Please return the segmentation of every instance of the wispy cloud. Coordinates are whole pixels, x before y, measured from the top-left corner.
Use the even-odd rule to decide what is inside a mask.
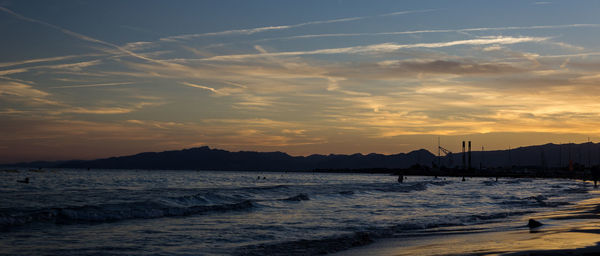
[[[214,96],[227,96],[235,94],[239,94],[243,92],[247,87],[233,83],[225,81],[221,83],[228,84],[235,86],[236,87],[224,87],[217,89],[216,89],[212,87],[186,82],[182,82],[183,85],[191,87],[209,91],[213,93]]]
[[[374,17],[392,16],[409,14],[414,13],[420,13],[434,11],[434,9],[429,9],[425,10],[412,10],[389,13],[373,16],[360,16],[326,20],[312,21],[306,22],[290,25],[278,25],[244,29],[229,30],[216,32],[189,34],[165,37],[160,39],[162,41],[167,41],[186,40],[194,38],[203,37],[215,36],[238,35],[249,35],[257,33],[271,31],[284,30],[296,28],[313,25],[336,23],[356,21]]]
[[[46,68],[55,69],[65,69],[73,71],[80,71],[84,68],[93,66],[97,65],[101,63],[101,60],[94,60],[90,61],[86,61],[71,63],[60,64],[50,65],[42,65],[34,67],[36,69]]]
[[[205,90],[207,90],[216,94],[220,94],[221,93],[217,90],[211,87],[195,84],[187,82],[182,82],[181,84],[185,85],[190,87],[197,88]]]
[[[3,11],[19,19],[38,24],[57,30],[65,34],[81,40],[106,46],[115,49],[132,57],[143,60],[159,64],[168,65],[168,63],[163,62],[159,60],[152,59],[140,54],[138,54],[118,45],[101,40],[84,35],[49,23],[39,20],[30,18],[14,12],[4,7],[0,6],[0,11]]]
[[[92,61],[87,61],[71,63],[58,64],[38,65],[36,66],[22,67],[10,69],[0,70],[0,78],[11,79],[7,77],[9,75],[28,72],[35,70],[50,69],[61,70],[65,70],[75,72],[79,72],[83,69],[89,67],[97,65],[102,61],[98,60],[94,60]],[[14,78],[13,78],[13,80],[19,80]]]
[[[65,34],[72,36],[81,40],[87,41],[90,42],[97,43],[114,47],[115,45],[96,39],[77,33],[63,28],[46,22],[35,19],[30,18],[14,12],[11,10],[7,8],[0,6],[0,10],[5,12],[19,19],[38,24],[58,30]]]
[[[4,76],[13,74],[27,72],[28,70],[29,69],[22,68],[18,68],[18,69],[0,70],[0,76]]]
[[[64,56],[45,58],[41,58],[25,60],[14,62],[10,62],[0,63],[0,67],[5,68],[3,67],[8,67],[27,64],[31,64],[43,62],[47,62],[60,61],[75,58],[82,57],[88,55],[67,55],[69,56]]]
[[[166,37],[159,39],[162,41],[167,41],[186,40],[194,38],[214,36],[237,35],[249,35],[262,32],[271,31],[283,30],[302,27],[310,25],[325,24],[331,23],[346,22],[354,21],[364,19],[368,16],[364,16],[362,17],[354,17],[337,19],[307,22],[291,25],[268,26],[255,28],[243,29],[230,30],[215,32],[193,34],[189,34]]]
[[[95,114],[102,115],[111,114],[109,115],[116,114],[124,114],[132,112],[136,109],[132,108],[114,107],[112,107],[92,108],[76,107],[75,108],[65,109],[57,112],[61,114],[65,113],[86,114]]]
[[[124,106],[104,107],[106,106],[96,107],[85,107],[81,106],[58,109],[54,111],[49,111],[48,113],[56,115],[69,114],[69,113],[78,114],[106,115],[123,114],[127,114],[142,109],[146,107],[157,106],[164,104],[165,103],[157,101],[155,102],[143,101]]]
[[[40,98],[45,97],[49,95],[49,93],[36,89],[29,85],[21,83],[13,82],[8,82],[6,83],[0,83],[0,96],[11,96],[31,98]]]
[[[386,69],[395,73],[411,73],[415,74],[422,73],[441,73],[465,75],[468,74],[489,74],[516,73],[525,71],[526,70],[504,63],[488,63],[466,62],[443,60],[436,60],[434,61],[397,61],[387,62],[377,67],[380,69]]]
[[[51,94],[42,90],[34,88],[30,85],[24,83],[11,81],[9,82],[0,82],[0,99],[6,102],[11,102],[16,103],[13,108],[17,109],[17,112],[21,110],[17,108],[24,107],[45,105],[50,106],[65,106],[65,104],[56,100],[50,99]]]
[[[106,83],[90,84],[74,85],[60,86],[50,87],[48,88],[54,89],[73,88],[78,88],[97,87],[111,86],[124,85],[132,84],[135,82],[118,82],[116,83]]]
[[[255,40],[254,42],[261,42],[279,40],[305,39],[310,38],[333,37],[353,37],[376,36],[403,35],[438,33],[455,33],[478,32],[496,31],[515,30],[533,30],[552,29],[575,28],[600,28],[600,24],[566,24],[562,25],[548,25],[526,26],[491,27],[468,28],[454,29],[436,29],[420,30],[398,31],[387,32],[365,33],[338,33],[316,34],[309,34],[292,36],[268,38]],[[571,47],[573,46],[563,45],[566,47]]]
[[[409,14],[418,13],[422,13],[436,11],[436,9],[426,9],[422,10],[413,10],[401,11],[389,13],[378,15],[379,16],[384,17],[389,16],[393,16]]]
[[[486,45],[495,44],[499,45],[512,44],[531,42],[540,42],[550,39],[546,37],[513,37],[497,36],[495,37],[483,37],[475,39],[458,40],[447,42],[426,43],[404,44],[386,43],[369,45],[338,48],[323,49],[308,51],[274,52],[255,54],[225,55],[212,57],[203,59],[204,60],[212,61],[219,60],[234,60],[250,58],[265,57],[291,56],[306,55],[333,54],[349,54],[371,52],[390,52],[402,49],[421,48],[436,48],[449,47],[463,45]]]

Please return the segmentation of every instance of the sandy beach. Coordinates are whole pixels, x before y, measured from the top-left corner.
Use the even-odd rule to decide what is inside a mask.
[[[594,198],[551,212],[522,216],[519,221],[508,223],[501,223],[491,228],[487,227],[483,229],[476,226],[430,230],[424,232],[409,234],[405,237],[383,240],[375,243],[334,254],[335,255],[441,255],[600,255],[600,195],[599,190],[589,192],[594,194]],[[531,217],[545,224],[539,227],[531,229],[525,225]]]

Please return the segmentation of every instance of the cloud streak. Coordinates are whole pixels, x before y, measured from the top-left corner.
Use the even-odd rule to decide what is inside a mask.
[[[42,21],[23,16],[8,9],[4,7],[0,6],[0,11],[3,11],[19,19],[38,24],[57,30],[65,34],[81,40],[106,46],[113,48],[132,57],[143,60],[163,65],[169,65],[169,63],[161,62],[163,61],[153,59],[133,52],[120,46],[101,40],[90,37],[58,26]]]
[[[197,88],[205,90],[212,92],[216,94],[222,94],[219,91],[211,87],[200,85],[192,83],[186,82],[182,82],[181,84],[185,85],[190,87]]]
[[[2,68],[21,65],[38,63],[43,62],[47,62],[60,61],[75,58],[82,57],[88,55],[70,55],[66,56],[62,56],[56,57],[44,58],[32,59],[14,62],[10,62],[0,63],[0,68]],[[0,7],[0,11],[1,9],[3,7]]]
[[[181,35],[165,37],[160,39],[162,41],[168,41],[187,40],[195,38],[204,37],[216,36],[239,35],[249,35],[262,32],[273,31],[285,30],[307,26],[313,25],[337,23],[356,21],[376,17],[395,16],[416,13],[421,13],[434,11],[434,9],[427,9],[425,10],[416,10],[402,11],[384,14],[373,16],[360,16],[326,20],[314,21],[305,22],[291,25],[282,25],[259,27],[255,28],[241,29],[230,30],[215,32],[202,33]]]
[[[237,35],[249,35],[262,32],[284,30],[312,25],[333,23],[346,22],[361,20],[367,18],[367,15],[362,17],[354,17],[337,19],[307,22],[291,25],[268,26],[255,28],[243,29],[230,30],[215,32],[193,34],[189,34],[173,36],[165,37],[160,39],[160,41],[167,41],[187,40],[195,38],[204,37],[216,36]]]
[[[522,43],[531,42],[541,42],[550,39],[546,37],[511,37],[497,36],[495,37],[484,37],[475,39],[459,40],[446,42],[428,43],[402,44],[388,43],[338,48],[323,49],[308,51],[273,52],[267,52],[256,54],[224,55],[202,59],[202,60],[213,61],[235,60],[262,57],[276,57],[287,56],[310,55],[333,54],[351,54],[371,52],[390,52],[403,49],[422,48],[439,48],[466,45],[470,45],[474,46],[479,45],[485,45],[496,44],[501,45]]]
[[[339,33],[317,34],[312,34],[302,35],[283,37],[269,38],[256,40],[257,42],[262,41],[284,40],[309,38],[330,37],[351,37],[374,36],[404,35],[438,33],[454,33],[477,32],[497,31],[514,30],[531,30],[552,29],[575,28],[600,28],[600,24],[566,24],[562,25],[547,25],[525,26],[492,27],[467,28],[455,29],[438,29],[420,30],[402,31],[388,32],[366,33]]]
[[[97,87],[112,86],[123,85],[127,85],[135,83],[133,82],[118,82],[114,83],[104,83],[92,84],[74,85],[60,86],[50,87],[48,88],[55,89],[76,88],[80,88]]]
[[[13,82],[9,82],[7,83],[0,83],[0,96],[10,96],[30,98],[41,98],[45,97],[49,95],[49,93],[36,89],[29,85],[21,83]]]
[[[410,14],[417,13],[424,13],[429,12],[436,11],[436,9],[425,9],[423,10],[412,10],[395,12],[378,15],[378,16],[382,17],[393,16]]]

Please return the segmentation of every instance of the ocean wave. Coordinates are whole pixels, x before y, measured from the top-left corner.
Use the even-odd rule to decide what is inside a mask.
[[[439,186],[443,186],[454,183],[453,181],[448,181],[444,180],[442,181],[431,181],[427,183],[429,184]]]
[[[291,187],[290,185],[272,185],[270,186],[262,186],[248,187],[238,188],[240,189],[248,191],[261,191],[278,190],[287,189]]]
[[[518,211],[514,212],[504,212],[489,214],[477,214],[459,217],[449,221],[433,223],[407,223],[386,227],[372,227],[350,233],[325,237],[318,239],[303,239],[290,241],[249,245],[238,248],[233,255],[247,256],[262,255],[317,255],[333,253],[359,246],[367,245],[378,239],[387,238],[398,237],[406,232],[447,227],[465,226],[469,222],[488,222],[492,220],[533,213],[533,211]]]
[[[464,217],[463,220],[465,222],[473,222],[486,221],[493,220],[502,219],[513,216],[519,216],[528,214],[535,213],[535,211],[508,211],[506,212],[500,212],[484,214],[476,214],[469,216]]]
[[[577,193],[579,194],[588,193],[588,190],[584,187],[576,187],[574,188],[567,188],[562,190],[563,193]]]
[[[316,195],[335,196],[343,195],[344,196],[351,196],[357,193],[372,192],[406,193],[425,190],[430,186],[444,186],[453,183],[452,181],[443,181],[429,181],[407,182],[400,184],[396,182],[364,183],[332,184],[313,184],[291,185],[279,185],[259,187],[244,187],[233,189],[216,190],[220,193],[239,195],[244,195],[239,198],[261,198],[272,199],[282,194],[295,195],[303,194],[308,195],[312,194]]]
[[[539,207],[555,207],[572,204],[570,202],[556,201],[547,202],[548,198],[549,197],[542,195],[537,195],[519,199],[514,197],[509,200],[507,200],[500,202],[501,204],[508,205],[520,206]]]
[[[504,179],[503,181],[508,184],[514,184],[527,183],[535,181],[533,180],[535,179],[527,178],[512,178],[508,179]]]
[[[310,197],[309,199],[308,195],[301,193],[303,194],[298,194],[298,195],[283,199],[281,200],[288,201],[303,201],[310,200]]]
[[[386,186],[374,186],[373,185],[372,190],[384,192],[405,192],[422,191],[427,189],[427,185],[431,183],[429,182],[418,182],[416,183],[403,185],[405,184],[390,184]]]
[[[486,180],[482,182],[484,185],[489,186],[493,186],[498,185],[498,182],[493,180]]]
[[[59,208],[44,209],[26,212],[19,212],[15,213],[5,212],[0,213],[0,229],[4,229],[36,222],[42,222],[60,224],[66,224],[98,222],[110,222],[131,219],[145,219],[165,217],[182,216],[247,209],[254,207],[253,201],[248,200],[239,202],[226,204],[185,206],[176,206],[162,202],[151,201],[93,205]]]
[[[374,241],[369,233],[365,232],[357,232],[351,234],[328,237],[320,239],[305,239],[269,244],[262,244],[246,246],[238,249],[234,252],[234,255],[252,256],[257,255],[319,255],[332,253],[358,246],[366,245]]]
[[[89,222],[108,222],[132,219],[143,219],[190,215],[251,208],[254,202],[277,200],[278,201],[303,201],[310,200],[310,194],[341,196],[351,196],[357,192],[375,191],[384,192],[394,192],[405,193],[426,190],[428,185],[443,186],[449,182],[436,182],[424,181],[404,184],[392,183],[359,183],[339,185],[278,185],[258,187],[245,187],[233,189],[200,189],[197,194],[180,196],[164,197],[142,201],[112,203],[75,206],[60,206],[36,209],[5,209],[0,212],[0,229],[4,229],[25,224],[39,222],[62,224]],[[277,195],[284,193],[294,195],[281,199],[277,199]],[[187,190],[183,192],[193,192]]]
[[[385,228],[372,228],[362,231],[358,231],[350,233],[330,236],[317,239],[303,239],[291,241],[259,244],[244,246],[237,249],[234,253],[234,255],[246,256],[263,255],[319,255],[333,253],[348,249],[354,247],[366,245],[375,241],[376,239],[392,237],[402,232],[415,230],[448,226],[456,226],[456,224],[442,223],[432,223],[428,224],[401,224]]]

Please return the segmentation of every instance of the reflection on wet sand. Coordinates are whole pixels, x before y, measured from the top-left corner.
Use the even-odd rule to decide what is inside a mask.
[[[600,249],[595,248],[596,244],[600,239],[600,220],[585,224],[585,222],[570,224],[587,225],[583,227],[570,229],[561,226],[545,227],[532,233],[527,227],[512,231],[488,232],[477,232],[465,234],[447,234],[419,237],[415,237],[390,240],[349,251],[340,253],[339,255],[508,255],[528,255],[534,252],[538,255],[546,255],[556,253],[566,249],[572,252],[576,249],[588,251],[592,250],[600,252]]]
[[[558,211],[539,214],[532,216],[524,216],[519,223],[507,223],[505,227],[499,226],[486,230],[475,229],[470,231],[461,232],[451,231],[436,231],[424,234],[388,240],[341,253],[339,255],[487,255],[600,255],[600,199],[597,191],[593,191],[596,197]],[[531,229],[526,226],[528,217],[543,221],[543,226]]]

